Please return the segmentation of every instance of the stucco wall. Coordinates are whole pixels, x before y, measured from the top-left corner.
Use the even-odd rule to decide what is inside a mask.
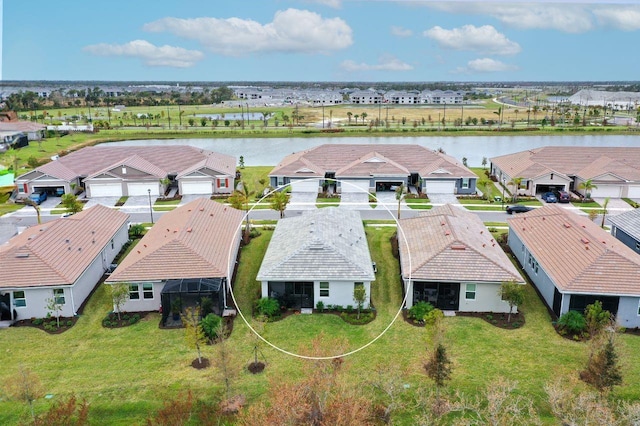
[[[476,283],[476,296],[475,300],[466,300],[466,283],[461,283],[460,290],[459,311],[464,312],[488,312],[505,313],[509,312],[509,306],[507,302],[502,301],[499,293],[500,287],[500,283]],[[513,313],[517,313],[517,308],[514,306]]]
[[[152,282],[153,286],[153,299],[144,299],[142,282],[135,282],[131,284],[139,284],[139,289],[140,299],[134,300],[127,299],[127,300],[123,305],[121,309],[122,312],[138,312],[159,311],[161,304],[161,292],[164,286],[164,281]],[[149,281],[145,281],[144,283],[149,283]],[[114,311],[117,309],[114,305]]]
[[[640,327],[640,315],[639,317],[638,312],[640,301],[640,297],[620,297],[617,318],[617,323],[621,326],[628,328],[635,328]]]
[[[314,300],[317,305],[317,301],[322,301],[325,307],[328,305],[339,305],[343,307],[350,305],[356,308],[358,304],[353,300],[354,285],[354,281],[329,281],[329,297],[320,297],[320,281],[314,281]],[[370,301],[370,282],[364,281],[364,285],[366,293],[366,300],[362,308],[368,308]]]

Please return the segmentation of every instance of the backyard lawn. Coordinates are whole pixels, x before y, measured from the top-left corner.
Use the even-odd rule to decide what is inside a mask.
[[[73,394],[90,402],[90,420],[92,425],[121,425],[140,424],[167,399],[173,398],[189,388],[197,399],[215,401],[223,387],[216,367],[217,346],[204,347],[204,355],[212,360],[213,367],[199,371],[189,366],[197,353],[185,345],[184,330],[159,329],[160,314],[153,313],[132,326],[118,329],[104,329],[100,322],[113,307],[102,284],[92,296],[75,326],[62,334],[52,335],[30,327],[14,327],[0,331],[0,341],[4,350],[0,380],[3,384],[23,365],[38,375],[51,399],[38,399],[35,403],[36,412],[43,412],[50,404]],[[411,424],[416,408],[411,403],[418,392],[434,388],[424,373],[423,364],[430,342],[425,329],[408,324],[397,314],[403,298],[398,262],[391,253],[391,238],[396,228],[387,226],[367,226],[366,231],[370,249],[378,270],[372,289],[372,300],[377,310],[377,319],[364,326],[349,325],[333,314],[292,315],[273,323],[256,323],[251,318],[251,306],[259,295],[260,286],[255,278],[272,233],[266,230],[242,249],[234,292],[240,309],[270,342],[292,352],[308,353],[312,340],[322,334],[344,340],[346,350],[355,350],[379,336],[370,346],[345,358],[340,379],[355,389],[362,389],[379,366],[390,366],[401,374],[404,387],[399,399],[407,403],[394,416],[395,424]],[[550,417],[543,390],[544,385],[559,377],[575,377],[587,360],[588,344],[566,340],[555,333],[546,310],[531,286],[526,286],[526,302],[522,307],[526,320],[524,327],[513,330],[498,329],[482,319],[458,316],[445,319],[447,351],[453,362],[453,375],[447,389],[460,391],[471,397],[478,396],[492,380],[502,377],[518,382],[518,395],[531,398],[547,424],[558,424]],[[271,382],[295,381],[305,376],[314,364],[284,354],[260,343],[260,357],[268,364],[263,374],[251,375],[245,368],[253,358],[253,350],[256,340],[238,316],[228,343],[232,358],[231,392],[245,394],[249,405],[262,399]],[[640,400],[640,366],[634,361],[640,349],[640,336],[622,335],[620,352],[623,363],[624,384],[614,391],[614,396],[632,400]],[[7,400],[0,390],[0,424],[15,424],[30,418],[26,404]]]

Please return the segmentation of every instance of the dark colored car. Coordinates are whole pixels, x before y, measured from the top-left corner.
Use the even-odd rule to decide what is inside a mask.
[[[47,196],[46,192],[44,192],[36,191],[29,195],[29,199],[30,199],[34,202],[39,205],[44,201],[47,200]]]
[[[571,200],[570,194],[568,192],[564,191],[559,191],[556,195],[558,202],[563,203],[569,203]]]
[[[556,196],[553,192],[546,192],[541,196],[542,200],[543,200],[548,203],[554,203],[558,202],[558,198]]]
[[[519,205],[508,206],[506,209],[507,214],[520,213],[528,212],[529,211],[533,210],[533,208],[528,206],[517,204]]]

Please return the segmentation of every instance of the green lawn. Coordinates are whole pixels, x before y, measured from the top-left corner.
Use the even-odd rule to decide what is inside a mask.
[[[585,202],[575,201],[575,202],[570,203],[576,207],[581,208],[601,208],[600,204],[594,201],[589,202]]]
[[[241,173],[241,181],[244,181],[247,185],[250,191],[256,198],[256,200],[260,199],[264,189],[269,185],[269,179],[268,174],[274,168],[270,166],[250,166],[239,170]]]
[[[338,207],[340,204],[340,198],[324,198],[318,197],[316,200],[316,208],[333,207]]]
[[[41,412],[54,402],[73,394],[87,399],[90,405],[90,420],[92,425],[126,425],[143,423],[149,412],[158,409],[165,399],[175,397],[179,392],[191,389],[196,398],[211,401],[221,389],[221,382],[214,369],[196,370],[189,365],[197,353],[185,346],[183,330],[163,330],[158,327],[160,315],[155,312],[135,325],[120,329],[103,329],[100,321],[113,308],[104,287],[100,286],[89,301],[77,324],[63,334],[50,335],[36,329],[15,327],[0,331],[0,339],[5,350],[0,379],[4,384],[20,365],[28,367],[39,376],[47,393],[54,395],[51,401],[40,399],[35,402],[36,411]],[[558,424],[549,417],[543,389],[545,384],[559,377],[574,378],[587,359],[588,344],[570,341],[557,335],[553,329],[546,309],[531,286],[526,285],[526,302],[522,307],[527,323],[517,330],[500,330],[480,319],[465,317],[446,318],[446,346],[453,363],[453,375],[448,387],[474,398],[493,380],[503,376],[518,383],[518,395],[533,398],[536,408],[545,415],[546,424]],[[407,385],[401,399],[411,402],[418,390],[433,386],[425,377],[422,366],[429,343],[425,330],[405,323],[400,317],[384,332],[395,318],[403,298],[398,262],[391,254],[391,237],[396,228],[367,226],[366,231],[372,257],[378,268],[371,296],[377,311],[377,319],[364,326],[352,326],[333,315],[293,315],[281,321],[265,324],[263,334],[272,343],[298,353],[308,351],[310,342],[320,333],[343,339],[347,350],[354,350],[380,336],[371,346],[346,358],[341,374],[344,381],[361,389],[377,366],[390,366],[402,373],[402,383]],[[295,380],[303,376],[314,365],[283,354],[262,343],[261,350],[267,361],[267,368],[263,374],[252,376],[244,368],[251,360],[255,341],[241,319],[237,318],[229,341],[233,362],[232,392],[245,394],[249,404],[259,400],[272,382]],[[259,296],[260,284],[254,279],[273,231],[264,231],[242,249],[235,285],[235,293],[239,307],[250,320],[252,303]],[[634,362],[640,350],[640,336],[622,335],[620,353],[623,365],[624,384],[615,390],[614,396],[630,400],[640,399],[640,364]],[[29,418],[24,404],[5,400],[0,390],[0,424],[16,424]],[[409,404],[394,415],[395,424],[412,424],[414,405]],[[216,347],[206,346],[203,355],[215,360]]]

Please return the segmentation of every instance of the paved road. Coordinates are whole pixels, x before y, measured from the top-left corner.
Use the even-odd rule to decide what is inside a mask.
[[[10,238],[18,233],[21,228],[37,224],[37,218],[34,208],[26,206],[16,212],[0,217],[0,244],[7,242]],[[395,219],[397,215],[397,201],[388,200],[390,204],[380,203],[374,210],[368,204],[362,205],[359,209],[363,220],[386,220]],[[151,218],[149,207],[143,203],[123,210],[129,213],[131,223],[149,222]],[[485,222],[505,222],[510,216],[502,211],[473,211]],[[279,213],[273,210],[254,209],[250,214],[250,220],[279,220]],[[285,212],[285,218],[300,215],[311,206],[302,205],[290,205]],[[43,223],[59,218],[59,215],[51,215],[50,212],[55,203],[51,206],[43,204],[41,211],[41,219]],[[414,210],[403,204],[401,211],[401,218],[416,217],[421,210]],[[620,204],[609,208],[609,215],[614,215],[627,210]],[[154,223],[166,212],[154,211],[153,215]],[[560,206],[585,214],[572,205],[558,204]],[[601,220],[601,215],[593,221],[599,224]],[[349,207],[354,209],[356,206]],[[606,224],[610,225],[607,220]]]

